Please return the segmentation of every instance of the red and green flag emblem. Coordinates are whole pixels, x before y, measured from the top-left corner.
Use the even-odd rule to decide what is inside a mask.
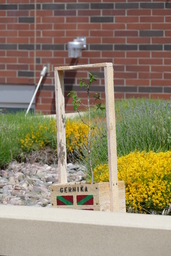
[[[77,205],[93,205],[94,204],[93,199],[93,195],[77,195]]]
[[[57,196],[57,205],[73,205],[73,196]]]

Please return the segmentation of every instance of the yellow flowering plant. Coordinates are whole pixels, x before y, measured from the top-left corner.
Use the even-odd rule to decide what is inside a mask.
[[[19,143],[22,150],[26,152],[29,152],[33,150],[37,150],[41,149],[45,146],[50,146],[55,149],[57,148],[56,137],[57,130],[56,125],[56,121],[54,118],[50,119],[49,118],[48,124],[46,123],[47,119],[46,119],[44,123],[35,121],[31,122],[33,124],[28,126],[23,124],[19,130],[18,137],[18,143]],[[66,143],[68,155],[72,153],[76,150],[82,151],[81,150],[84,144],[85,145],[86,145],[88,137],[88,126],[79,120],[75,121],[75,120],[66,119]]]
[[[88,136],[88,129],[87,125],[79,121],[75,121],[67,119],[66,122],[66,140],[68,151],[73,152],[74,150],[82,147],[82,145],[86,143]],[[83,135],[84,133],[84,137]]]
[[[147,152],[141,151],[143,152],[132,152],[126,156],[118,157],[117,161],[118,171],[118,180],[124,180],[125,184],[125,192],[127,212],[128,211],[143,213],[156,213],[161,214],[163,210],[168,208],[171,203],[171,151],[156,153],[151,151]],[[99,164],[94,170],[94,181],[99,182],[105,182],[109,181],[109,177],[108,164]]]
[[[36,120],[33,119],[30,125],[29,126],[26,124],[21,126],[19,130],[18,137],[18,143],[19,143],[22,150],[26,152],[29,152],[33,150],[37,150],[41,149],[45,146],[50,145],[53,147],[54,144],[56,147],[55,139],[56,141],[56,122],[54,119],[50,119],[49,122],[47,123],[48,120],[45,120],[44,118],[44,122]]]

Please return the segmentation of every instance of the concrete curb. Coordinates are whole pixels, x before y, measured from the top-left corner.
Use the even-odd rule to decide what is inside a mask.
[[[102,212],[97,212],[66,209],[29,207],[25,206],[0,206],[0,255],[19,256],[39,256],[57,255],[61,256],[84,255],[92,256],[99,255],[111,256],[118,255],[141,255],[153,255],[157,256],[166,255],[170,256],[171,245],[170,241],[171,233],[171,220],[170,216],[149,215]]]

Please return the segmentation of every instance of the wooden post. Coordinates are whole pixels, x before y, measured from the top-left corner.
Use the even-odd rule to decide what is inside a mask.
[[[109,174],[110,194],[110,207],[112,212],[118,212],[119,210],[119,198],[118,185],[117,164],[117,155],[116,138],[116,134],[115,113],[114,95],[113,74],[113,67],[112,63],[108,63],[104,68],[105,85],[106,105],[107,128],[108,151],[108,156]]]
[[[63,71],[59,71],[55,70],[55,85],[56,105],[56,110],[57,130],[57,142],[58,162],[58,182],[62,184],[68,183],[67,182],[67,162],[66,147],[66,143],[65,124],[65,107],[64,88],[64,78]]]

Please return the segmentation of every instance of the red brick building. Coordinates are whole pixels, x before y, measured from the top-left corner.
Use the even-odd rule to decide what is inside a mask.
[[[48,0],[0,0],[0,87],[20,85],[24,88],[24,86],[35,85],[39,82],[40,73],[44,64],[50,64],[50,71],[42,83],[38,92],[36,100],[36,111],[42,111],[45,113],[55,113],[54,77],[53,70],[55,66],[98,63],[101,62],[112,62],[114,66],[115,99],[136,97],[157,98],[170,99],[171,93],[171,0],[146,0],[142,1],[130,0],[70,0],[66,1]],[[86,94],[82,92],[79,86],[79,78],[87,77],[87,72],[83,71],[76,72],[65,72],[65,88],[66,94],[71,90],[76,90],[79,96],[85,98]],[[87,45],[86,48],[82,53],[82,57],[77,59],[68,58],[67,43],[73,40],[79,36],[85,36]],[[93,73],[98,73],[99,78],[96,84],[92,86],[92,91],[99,91],[104,99],[104,83],[102,70],[93,71]],[[71,99],[66,98],[66,111],[71,111]]]

